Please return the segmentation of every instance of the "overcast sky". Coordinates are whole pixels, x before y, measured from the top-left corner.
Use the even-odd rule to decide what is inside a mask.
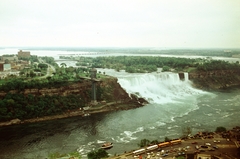
[[[240,48],[240,0],[0,0],[0,46],[56,46],[95,47],[184,47],[211,48],[215,47],[236,48]]]

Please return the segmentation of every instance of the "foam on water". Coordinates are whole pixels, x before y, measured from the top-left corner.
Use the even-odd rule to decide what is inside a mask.
[[[156,122],[157,126],[163,126],[167,124],[162,122],[157,121],[159,122]]]
[[[144,128],[143,127],[139,127],[135,130],[137,131],[123,131],[125,132],[121,133],[121,136],[123,136],[122,140],[123,139],[128,139],[128,141],[132,140],[136,140],[138,138],[132,135],[134,135],[134,134],[144,131]]]
[[[221,117],[224,118],[228,118],[228,117],[233,115],[233,113],[226,113],[226,114]]]
[[[176,125],[171,126],[167,127],[167,129],[179,128],[178,127],[180,126]]]
[[[97,143],[105,143],[106,141],[97,140]]]

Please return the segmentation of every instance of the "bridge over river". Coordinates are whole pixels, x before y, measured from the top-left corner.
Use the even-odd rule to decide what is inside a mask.
[[[55,62],[66,61],[76,61],[76,62],[80,60],[67,59],[56,59]]]

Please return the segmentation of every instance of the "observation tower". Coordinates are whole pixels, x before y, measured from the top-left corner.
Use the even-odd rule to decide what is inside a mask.
[[[90,72],[91,74],[90,78],[91,76],[92,85],[92,98],[91,103],[92,105],[96,105],[97,104],[96,95],[96,82],[100,81],[96,79],[97,70],[94,68],[92,68]]]

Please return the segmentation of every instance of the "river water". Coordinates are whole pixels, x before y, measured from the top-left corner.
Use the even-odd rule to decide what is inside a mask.
[[[239,121],[240,111],[240,88],[216,92],[207,92],[193,88],[191,83],[188,79],[188,75],[185,73],[185,80],[180,80],[177,74],[171,73],[132,74],[125,73],[124,71],[117,72],[110,70],[99,69],[98,71],[104,72],[109,75],[117,77],[120,84],[127,92],[136,94],[148,100],[149,104],[137,109],[97,114],[92,115],[88,117],[75,117],[67,119],[56,120],[37,123],[11,126],[0,128],[0,158],[3,159],[42,159],[47,158],[49,154],[57,152],[65,153],[77,150],[84,156],[90,151],[99,148],[104,141],[109,141],[114,143],[114,147],[107,151],[112,155],[138,148],[138,144],[141,139],[157,140],[162,141],[165,137],[172,138],[177,138],[181,136],[183,128],[191,126],[193,134],[199,131],[214,131],[218,126],[222,126],[229,128],[240,125]]]
[[[111,70],[99,70],[105,73],[111,75],[118,77],[120,85],[130,93],[134,93],[147,99],[150,103],[143,107],[130,110],[105,113],[92,115],[88,117],[77,117],[31,124],[19,125],[0,128],[0,158],[25,158],[29,159],[36,158],[45,158],[49,154],[57,152],[65,153],[77,150],[84,156],[91,150],[99,148],[104,141],[109,141],[114,143],[114,147],[108,151],[112,155],[117,154],[137,148],[140,140],[145,138],[151,140],[164,140],[165,137],[176,138],[182,135],[183,128],[188,127],[192,128],[193,133],[200,131],[214,131],[216,127],[221,126],[229,128],[239,125],[240,107],[240,89],[234,89],[218,92],[207,92],[193,88],[190,81],[187,78],[187,74],[185,74],[186,79],[182,81],[178,78],[177,74],[171,73],[135,74],[124,73],[124,71],[118,72]]]

